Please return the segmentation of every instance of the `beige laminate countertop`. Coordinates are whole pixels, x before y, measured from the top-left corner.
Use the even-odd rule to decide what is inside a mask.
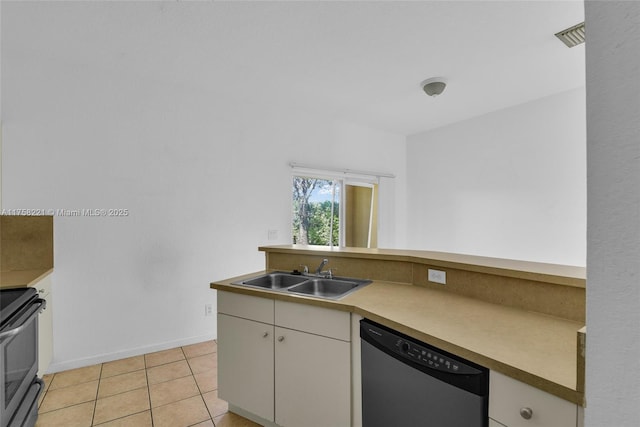
[[[31,286],[48,275],[53,272],[53,267],[48,269],[35,269],[27,270],[5,271],[0,272],[0,288],[8,288],[27,287]]]
[[[226,291],[326,307],[355,313],[521,381],[577,404],[583,405],[584,394],[577,390],[577,333],[584,325],[578,322],[482,301],[449,292],[435,290],[407,284],[377,281],[337,301],[300,296],[279,292],[249,288],[230,283],[263,273],[258,272],[251,274],[212,283],[210,288]]]

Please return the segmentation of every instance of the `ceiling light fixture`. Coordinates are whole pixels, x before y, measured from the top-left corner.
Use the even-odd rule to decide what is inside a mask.
[[[432,97],[435,97],[439,95],[445,90],[446,84],[443,78],[439,77],[435,77],[426,80],[421,83],[422,88],[426,94]]]

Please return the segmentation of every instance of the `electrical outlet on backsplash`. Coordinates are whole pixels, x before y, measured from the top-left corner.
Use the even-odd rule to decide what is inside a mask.
[[[444,271],[432,269],[428,269],[428,281],[438,283],[444,285],[446,284],[446,272]]]

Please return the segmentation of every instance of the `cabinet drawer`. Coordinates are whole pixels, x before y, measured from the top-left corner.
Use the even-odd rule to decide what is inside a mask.
[[[217,305],[218,313],[222,313],[243,318],[271,324],[273,324],[274,316],[274,301],[270,299],[221,291],[217,291]]]
[[[276,300],[275,303],[275,325],[283,327],[333,338],[345,341],[350,341],[350,313],[319,307]]]
[[[575,427],[577,422],[577,405],[494,371],[490,372],[489,417],[509,427]],[[520,413],[525,407],[531,411],[531,418],[525,419]]]

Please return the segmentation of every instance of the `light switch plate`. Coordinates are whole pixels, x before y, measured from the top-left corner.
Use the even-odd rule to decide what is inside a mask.
[[[440,270],[428,269],[428,279],[429,281],[441,284],[446,284],[446,272]]]

